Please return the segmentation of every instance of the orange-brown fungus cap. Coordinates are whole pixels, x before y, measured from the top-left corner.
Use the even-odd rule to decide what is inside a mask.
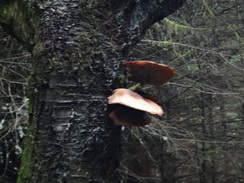
[[[109,117],[113,120],[114,124],[124,126],[140,126],[142,127],[150,123],[151,121],[151,119],[146,114],[146,112],[139,110],[134,109],[126,106],[120,105],[118,105],[116,109],[109,114]]]
[[[161,64],[156,63],[149,61],[125,61],[124,64],[125,67],[128,72],[130,80],[144,84],[158,85],[157,86],[164,84],[171,79],[172,79],[175,74],[174,70],[168,66]]]
[[[152,114],[156,114],[160,116],[163,114],[163,111],[161,107],[154,102],[148,99],[144,98],[140,95],[139,94],[128,89],[121,88],[119,89],[114,90],[114,93],[109,97],[108,98],[108,103],[111,104],[119,104],[123,105],[139,110],[147,112]]]

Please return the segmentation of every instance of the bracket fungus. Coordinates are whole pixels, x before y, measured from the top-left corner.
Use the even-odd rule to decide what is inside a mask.
[[[139,87],[141,89],[144,84],[149,84],[159,86],[165,83],[174,77],[175,73],[173,69],[168,66],[162,64],[158,64],[150,61],[125,61],[124,66],[128,73],[129,79],[135,82],[140,83],[128,89],[121,88],[114,90],[113,94],[108,98],[108,103],[117,105],[114,111],[113,111],[108,115],[113,121],[116,125],[131,126],[144,126],[150,123],[151,120],[147,113],[153,114],[161,116],[163,112],[162,108],[156,104],[157,98],[154,96],[145,93],[141,91],[137,91]]]
[[[158,86],[163,84],[167,82],[174,77],[175,73],[173,69],[168,66],[149,61],[125,61],[124,64],[124,66],[128,73],[129,77],[130,80],[143,84],[149,84]]]
[[[149,95],[148,96],[144,94],[145,98],[141,95],[131,90],[123,88],[119,88],[119,89],[114,90],[113,94],[109,97],[108,98],[108,103],[111,104],[120,104],[115,110],[110,113],[110,117],[116,125],[133,126],[143,126],[149,123],[150,123],[150,118],[146,115],[146,111],[148,113],[155,114],[160,116],[164,113],[163,112],[162,108],[153,101],[147,98],[154,98]]]

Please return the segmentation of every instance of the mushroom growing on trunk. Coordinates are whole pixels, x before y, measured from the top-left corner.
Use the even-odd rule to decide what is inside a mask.
[[[128,73],[130,80],[140,83],[131,88],[131,90],[129,89],[122,88],[114,90],[113,94],[108,98],[108,103],[117,105],[115,109],[108,115],[113,121],[116,125],[131,126],[144,126],[150,123],[151,120],[147,113],[154,114],[161,116],[163,112],[162,108],[156,104],[157,100],[156,97],[137,90],[145,84],[149,84],[158,86],[163,84],[172,79],[175,74],[174,70],[167,66],[162,64],[158,64],[150,61],[125,61],[124,66]]]
[[[172,79],[175,74],[174,70],[168,66],[161,64],[156,63],[149,61],[125,61],[124,64],[124,66],[128,73],[129,77],[130,80],[143,84],[149,84],[158,86],[163,84],[167,82],[171,79]]]
[[[161,116],[163,112],[162,108],[153,101],[149,99],[148,98],[155,98],[151,96],[143,94],[146,98],[145,98],[141,95],[131,90],[123,88],[119,88],[119,89],[114,90],[113,94],[109,97],[108,98],[108,103],[111,104],[119,104],[115,110],[110,113],[110,117],[116,125],[131,126],[143,126],[151,122],[150,121],[149,117],[145,114],[148,113],[153,114]]]

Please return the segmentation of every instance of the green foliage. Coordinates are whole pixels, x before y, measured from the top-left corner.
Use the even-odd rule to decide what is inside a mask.
[[[214,15],[214,13],[209,6],[209,4],[206,0],[202,0],[204,6],[207,11],[212,18]]]
[[[180,34],[191,31],[191,30],[195,30],[196,29],[190,26],[184,25],[182,25],[174,21],[167,18],[166,17],[163,21],[163,22],[167,27],[168,31],[173,32],[177,34]]]
[[[227,111],[226,116],[235,121],[241,121],[240,115],[236,112],[228,112]]]

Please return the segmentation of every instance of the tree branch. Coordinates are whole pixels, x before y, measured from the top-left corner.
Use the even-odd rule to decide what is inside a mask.
[[[127,44],[134,44],[139,41],[140,38],[151,25],[161,20],[176,11],[186,0],[133,0],[129,0],[131,1],[127,1],[127,4],[123,9],[118,12],[116,18],[115,16],[115,21],[119,27],[123,27],[122,29],[126,31],[122,34],[127,34],[128,36],[127,40],[125,40],[125,42],[128,40],[133,40],[135,41]]]

